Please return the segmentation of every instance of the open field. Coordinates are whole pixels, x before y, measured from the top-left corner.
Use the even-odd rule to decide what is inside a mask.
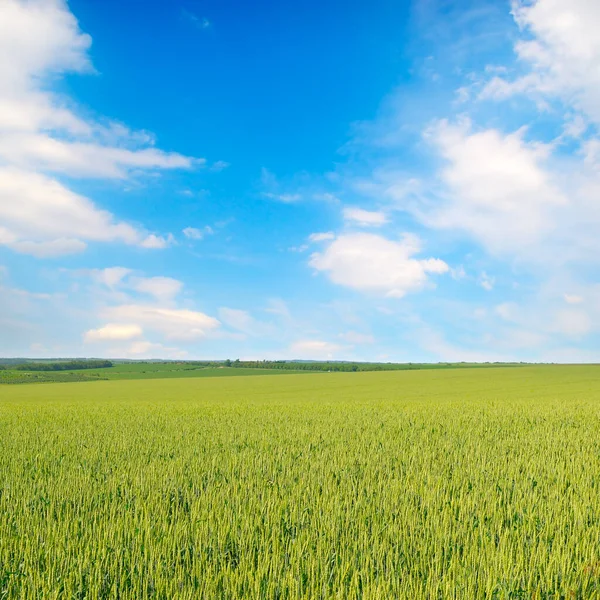
[[[256,375],[269,375],[297,373],[316,373],[331,370],[349,370],[354,366],[360,371],[381,370],[440,370],[462,368],[499,368],[525,366],[524,364],[496,363],[471,364],[467,363],[408,363],[404,364],[384,363],[357,363],[297,362],[265,363],[254,361],[249,361],[228,366],[216,363],[174,362],[117,362],[112,366],[104,368],[90,368],[71,370],[40,370],[38,366],[46,364],[62,364],[55,361],[31,361],[31,371],[26,362],[22,362],[19,369],[13,368],[10,363],[0,370],[0,384],[44,383],[109,380],[217,377]]]
[[[12,370],[13,369],[0,370],[0,383],[13,384],[82,381],[145,379],[215,377],[292,374],[298,372],[269,369],[239,368],[215,367],[194,367],[180,363],[121,363],[109,368],[54,372],[50,371],[38,371],[32,372]]]
[[[496,369],[468,369],[337,374],[169,379],[1,387],[0,392],[0,598],[236,599],[241,598],[439,599],[454,598],[600,598],[600,366],[546,366]]]

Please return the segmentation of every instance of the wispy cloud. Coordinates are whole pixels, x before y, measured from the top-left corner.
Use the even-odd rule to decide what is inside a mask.
[[[205,30],[209,29],[212,25],[211,21],[207,18],[203,16],[199,16],[196,14],[186,9],[182,9],[181,13],[184,19],[190,23],[195,27],[201,30]]]
[[[42,258],[50,258],[84,251],[89,242],[118,242],[148,248],[163,248],[169,241],[160,235],[145,232],[143,228],[126,223],[96,205],[92,200],[74,192],[56,176],[63,175],[73,178],[124,179],[132,174],[172,169],[187,169],[205,164],[203,160],[157,149],[153,136],[144,131],[134,133],[122,124],[103,119],[92,120],[79,114],[73,107],[74,102],[51,91],[48,82],[69,73],[93,73],[89,52],[91,37],[80,30],[76,19],[62,0],[47,2],[27,2],[20,0],[7,0],[0,4],[0,55],[11,58],[0,62],[0,183],[0,243],[16,251]]]

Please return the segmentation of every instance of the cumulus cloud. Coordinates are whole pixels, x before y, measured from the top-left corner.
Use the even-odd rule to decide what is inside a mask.
[[[122,324],[110,323],[97,329],[88,330],[84,335],[84,341],[87,343],[111,341],[120,341],[129,340],[143,336],[143,330],[138,324]]]
[[[420,215],[426,224],[436,228],[445,228],[465,231],[494,253],[512,253],[528,246],[536,246],[542,238],[553,230],[555,219],[552,211],[569,203],[544,165],[549,149],[543,145],[525,142],[522,130],[507,135],[493,128],[474,132],[468,120],[457,124],[441,121],[428,131],[427,136],[447,162],[439,176],[448,189],[447,198]]]
[[[164,276],[144,277],[125,267],[111,267],[104,269],[85,270],[76,272],[90,277],[97,285],[88,289],[90,297],[96,306],[96,319],[103,324],[85,332],[83,338],[85,343],[96,345],[98,355],[115,356],[135,356],[141,358],[158,357],[182,358],[188,350],[175,347],[181,345],[186,346],[218,334],[221,325],[220,321],[202,312],[178,306],[176,301],[183,288],[183,283],[176,279]],[[175,346],[168,342],[176,341]]]
[[[165,339],[187,341],[205,338],[217,329],[221,325],[218,320],[201,312],[185,309],[167,308],[141,304],[126,304],[117,306],[104,308],[101,315],[113,323],[137,324],[145,330],[159,333],[163,335]]]
[[[10,168],[0,168],[0,243],[20,252],[40,257],[49,257],[83,251],[88,241],[100,241],[104,242],[117,241],[132,245],[142,245],[146,237],[145,233],[126,223],[117,221],[113,215],[96,207],[90,200],[73,192],[55,180],[41,174],[22,171]]]
[[[345,207],[343,210],[343,215],[345,220],[360,226],[371,227],[377,227],[385,224],[388,220],[388,219],[384,212],[370,211],[355,207]]]
[[[163,249],[171,245],[174,241],[172,234],[170,234],[166,237],[160,236],[155,235],[157,234],[150,234],[141,241],[139,245],[144,248],[153,249]]]
[[[80,30],[77,21],[63,0],[6,0],[0,3],[0,155],[0,243],[16,251],[39,257],[53,257],[84,251],[88,242],[118,242],[150,248],[164,248],[169,241],[121,221],[55,179],[55,173],[75,177],[124,178],[133,170],[137,172],[158,169],[189,168],[203,161],[154,148],[154,138],[145,132],[133,132],[123,125],[108,121],[93,121],[76,114],[71,101],[50,91],[52,81],[63,74],[94,72],[88,54],[92,38]]]
[[[583,111],[596,122],[600,122],[600,39],[597,32],[600,28],[600,6],[596,0],[573,0],[566,2],[559,0],[539,0],[533,1],[518,0],[513,3],[513,15],[520,29],[526,34],[515,45],[515,53],[522,63],[529,66],[529,71],[513,80],[496,75],[483,90],[481,96],[503,99],[513,95],[525,93],[543,97],[557,97]]]
[[[327,273],[332,282],[361,291],[389,297],[402,297],[407,293],[421,289],[427,284],[429,274],[442,274],[450,269],[443,260],[433,258],[423,259],[412,258],[421,251],[419,241],[415,236],[406,236],[402,241],[395,241],[373,234],[355,233],[341,235],[321,253],[314,253],[310,259],[310,264],[314,269]]]

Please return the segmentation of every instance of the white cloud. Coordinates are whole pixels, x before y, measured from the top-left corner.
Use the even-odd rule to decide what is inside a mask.
[[[50,92],[52,83],[65,73],[94,72],[88,56],[92,38],[80,31],[77,21],[63,0],[3,0],[0,4],[0,242],[16,251],[39,257],[52,257],[84,251],[88,242],[118,242],[152,248],[166,247],[168,240],[122,222],[53,178],[51,172],[77,177],[123,178],[130,173],[159,169],[189,168],[203,161],[156,149],[152,136],[146,132],[133,132],[121,124],[104,120],[94,121],[76,115],[73,101]]]
[[[567,2],[560,0],[518,0],[513,3],[513,15],[518,25],[528,36],[516,42],[515,51],[519,59],[530,68],[529,72],[511,81],[505,78],[494,77],[483,90],[482,96],[500,99],[520,93],[561,98],[566,103],[586,112],[596,123],[600,123],[600,40],[598,34],[600,27],[600,4],[595,0],[571,0]]]
[[[469,121],[454,125],[442,120],[428,131],[427,136],[438,149],[447,163],[440,176],[447,189],[438,206],[421,211],[420,217],[427,224],[436,228],[445,228],[465,231],[493,253],[515,253],[529,247],[537,248],[540,241],[551,232],[555,224],[555,211],[569,203],[543,165],[549,154],[549,148],[540,144],[526,143],[523,130],[507,135],[493,129],[473,132]]]
[[[124,278],[131,274],[132,270],[124,267],[111,267],[103,269],[97,269],[90,271],[91,278],[98,282],[110,288],[114,288],[122,282]]]
[[[265,168],[261,169],[261,185],[264,190],[261,194],[263,197],[280,202],[289,204],[297,202],[303,199],[303,196],[295,191],[291,192],[284,188],[282,184],[272,172]]]
[[[19,253],[33,256],[37,258],[54,258],[66,255],[81,253],[87,248],[87,244],[80,240],[74,239],[61,238],[45,242],[38,242],[23,240],[18,240],[5,244],[10,248]]]
[[[291,252],[302,253],[309,249],[309,245],[307,244],[303,244],[299,246],[294,246],[287,249]]]
[[[580,296],[572,294],[564,294],[564,299],[566,303],[571,304],[579,304],[583,302],[583,298]]]
[[[120,341],[129,340],[143,336],[143,330],[138,324],[121,324],[109,323],[102,327],[97,329],[88,330],[84,335],[84,342],[89,343],[111,341]]]
[[[139,245],[144,248],[151,249],[164,249],[170,245],[175,241],[171,233],[166,238],[155,234],[150,234],[141,241]]]
[[[175,298],[180,292],[184,285],[181,281],[168,277],[158,276],[156,277],[145,278],[141,277],[133,278],[129,283],[130,287],[139,292],[153,296],[158,300],[164,302],[168,302]]]
[[[312,198],[316,200],[332,203],[339,203],[340,199],[338,197],[331,193],[327,192],[323,193],[324,192],[321,192],[313,194]]]
[[[24,96],[31,101],[23,106],[23,110],[31,109],[31,116],[39,118],[32,123],[35,129],[42,124],[55,126],[53,110],[42,102],[48,98],[41,92],[36,96],[25,95],[24,92],[35,91],[39,83],[32,80],[35,76],[68,72],[83,72],[92,70],[87,52],[91,44],[90,36],[82,33],[75,18],[69,11],[65,3],[58,0],[24,2],[20,0],[4,0],[0,6],[0,78],[3,83],[3,100],[12,100],[17,104]],[[59,115],[61,124],[72,123],[62,111]],[[40,117],[52,117],[44,122]],[[35,106],[34,101],[41,103]]]
[[[440,259],[416,259],[411,257],[420,251],[419,240],[413,236],[407,236],[401,241],[392,241],[378,235],[363,233],[341,235],[321,253],[315,253],[311,256],[310,265],[317,270],[326,272],[334,283],[358,290],[391,297],[401,297],[409,292],[418,290],[425,286],[429,274],[439,274],[447,272],[450,267]]]
[[[196,27],[201,30],[205,30],[211,27],[211,22],[205,17],[200,17],[192,12],[182,8],[182,16]]]
[[[293,343],[289,348],[289,354],[294,358],[305,360],[329,360],[334,359],[339,351],[344,349],[343,346],[329,342],[320,340],[303,340]]]
[[[131,301],[132,292],[153,297],[158,303],[168,305],[174,301],[183,288],[183,282],[174,278],[163,276],[146,277],[135,275],[133,270],[125,267],[111,267],[103,269],[96,269],[76,271],[77,274],[87,275],[95,282],[104,286],[110,290],[110,294],[102,293],[103,298],[114,302],[125,303]],[[92,292],[98,297],[101,291],[95,288]]]
[[[308,240],[313,243],[315,243],[323,241],[327,241],[335,239],[335,233],[331,232],[326,232],[314,233],[308,236]]]
[[[459,265],[459,266],[454,268],[450,268],[450,272],[451,276],[454,280],[459,281],[466,278],[467,276],[466,270],[465,270],[463,265]]]
[[[53,77],[71,72],[80,73],[93,71],[88,55],[91,44],[90,36],[80,31],[77,21],[63,0],[4,0],[0,5],[0,130],[0,157],[13,166],[58,171],[73,175],[112,177],[123,177],[129,169],[191,167],[195,160],[173,153],[166,153],[153,147],[132,149],[123,146],[153,144],[153,138],[145,132],[132,132],[118,122],[105,124],[87,121],[79,117],[67,106],[72,103],[49,92],[47,82]],[[101,141],[118,142],[116,146],[104,145]]]
[[[493,289],[495,282],[495,278],[490,276],[484,271],[480,275],[479,281],[479,285],[487,291],[491,291]]]
[[[187,238],[192,239],[199,240],[203,238],[204,236],[204,232],[196,228],[190,227],[186,227],[188,228],[183,229],[183,233]]]
[[[388,222],[387,216],[382,212],[364,210],[356,207],[345,207],[343,210],[343,215],[345,220],[361,226],[372,227],[378,227],[383,225]]]
[[[302,199],[302,195],[295,193],[282,193],[264,192],[262,195],[267,198],[279,201],[283,203],[293,203],[298,201]]]
[[[182,232],[186,238],[196,240],[200,240],[204,238],[207,234],[209,235],[214,233],[213,229],[209,226],[205,226],[204,228],[200,229],[192,227],[188,227],[182,230]]]
[[[218,320],[203,313],[194,310],[168,308],[139,304],[125,304],[120,306],[108,307],[102,311],[102,315],[108,320],[115,323],[137,324],[145,330],[157,332],[163,335],[167,339],[188,341],[205,338],[217,329],[221,325]]]
[[[0,168],[0,244],[5,245],[19,252],[31,254],[35,256],[55,256],[82,251],[86,246],[86,242],[95,241],[107,242],[117,241],[132,245],[145,245],[145,233],[126,223],[116,221],[113,215],[96,207],[89,199],[74,193],[58,182],[43,175],[9,168]]]
[[[23,169],[38,169],[80,177],[125,178],[132,169],[160,169],[189,168],[202,162],[173,153],[168,153],[152,148],[132,150],[123,148],[102,146],[94,142],[85,142],[60,140],[43,133],[13,133],[0,136],[0,160]]]
[[[429,128],[425,135],[437,149],[445,163],[438,176],[439,186],[431,188],[429,196],[405,208],[426,226],[465,234],[497,258],[511,257],[535,265],[579,264],[594,261],[600,252],[600,239],[597,234],[600,223],[600,206],[597,201],[600,190],[600,161],[595,158],[595,140],[589,140],[582,146],[582,152],[568,157],[553,151],[554,145],[525,140],[526,129],[507,134],[495,129],[474,130],[470,122],[464,120],[454,125],[442,120]]]

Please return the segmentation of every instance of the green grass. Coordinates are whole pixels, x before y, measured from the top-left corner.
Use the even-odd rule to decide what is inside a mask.
[[[80,370],[72,371],[40,371],[30,372],[15,370],[0,370],[0,383],[39,383],[81,381],[178,378],[217,377],[293,374],[295,371],[285,371],[274,369],[239,368],[217,367],[195,367],[180,363],[121,363],[109,368]]]
[[[331,374],[312,376],[167,379],[2,387],[0,391],[0,598],[239,599],[337,598],[344,599],[600,598],[600,366],[547,367]]]
[[[85,371],[87,375],[110,379],[149,379],[201,377],[222,377],[256,375],[266,375],[281,374],[280,370],[270,369],[236,368],[224,367],[202,367],[194,366],[184,363],[121,363],[109,368]]]
[[[271,375],[297,373],[358,370],[363,371],[410,370],[432,370],[464,368],[500,368],[524,366],[524,363],[513,364],[509,363],[407,363],[403,364],[387,363],[331,363],[318,362],[314,363],[305,362],[299,363],[265,363],[253,361],[243,362],[231,367],[219,364],[200,364],[192,362],[117,362],[111,367],[68,370],[39,370],[34,368],[30,371],[21,368],[27,367],[27,363],[22,363],[19,369],[10,368],[0,369],[0,384],[15,384],[110,380],[179,378],[198,377],[222,377],[256,375]],[[48,361],[31,362],[33,367]]]
[[[0,370],[0,384],[21,384],[38,383],[95,381],[99,379],[99,375],[88,377],[86,371],[61,371],[57,372],[49,371],[50,372],[40,371],[28,372],[17,370]]]

